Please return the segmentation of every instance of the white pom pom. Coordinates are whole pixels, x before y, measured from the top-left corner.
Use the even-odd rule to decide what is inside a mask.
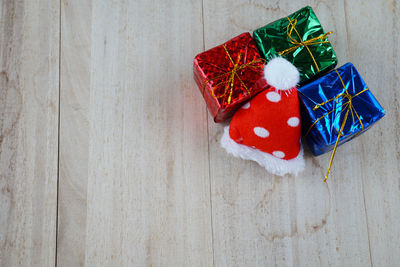
[[[268,84],[274,87],[278,90],[286,90],[290,89],[294,87],[298,84],[300,79],[300,75],[296,67],[284,58],[280,57],[277,57],[270,60],[264,68],[264,76]]]

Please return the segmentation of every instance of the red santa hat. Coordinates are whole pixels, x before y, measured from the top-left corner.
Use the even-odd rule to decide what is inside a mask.
[[[255,161],[271,173],[276,175],[297,174],[304,169],[303,151],[300,140],[301,134],[299,103],[297,92],[297,85],[299,81],[299,72],[290,62],[283,58],[278,57],[269,61],[264,70],[264,76],[267,82],[271,87],[263,91],[256,96],[235,113],[229,126],[225,127],[221,142],[222,146],[226,149],[228,153],[241,158]]]

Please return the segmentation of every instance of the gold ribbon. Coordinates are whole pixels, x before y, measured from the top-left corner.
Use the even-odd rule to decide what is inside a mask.
[[[230,54],[225,45],[222,45],[229,59],[234,66],[232,70],[224,73],[213,78],[205,81],[205,85],[212,81],[223,77],[228,76],[226,80],[222,81],[215,85],[213,87],[212,93],[214,97],[218,99],[225,97],[229,93],[227,101],[230,105],[234,87],[235,77],[239,80],[243,87],[247,92],[250,96],[251,93],[247,87],[238,74],[238,71],[248,67],[254,68],[263,67],[263,66],[254,65],[260,63],[265,63],[265,59],[256,59],[244,64],[240,65],[239,64],[243,54],[239,54],[235,62],[232,58]],[[224,84],[226,84],[224,94],[216,96],[214,91],[220,86]]]
[[[304,41],[302,41],[302,38],[296,28],[297,20],[298,19],[295,19],[291,20],[289,17],[285,17],[288,19],[289,23],[287,27],[287,35],[291,44],[293,44],[293,46],[278,53],[282,56],[283,56],[289,53],[293,52],[300,47],[303,46],[306,48],[310,55],[318,72],[320,71],[317,63],[311,51],[308,46],[313,45],[325,43],[329,43],[329,41],[328,40],[322,41],[320,40],[327,38],[328,35],[332,33],[332,31],[326,33],[317,37]],[[296,33],[300,41],[298,41],[292,37],[293,30]]]
[[[333,98],[314,106],[313,110],[316,110],[326,104],[334,100],[337,105],[340,102],[342,102],[342,111],[335,116],[339,116],[342,112],[346,111],[343,121],[340,128],[330,160],[327,172],[323,181],[326,182],[331,169],[331,167],[337,148],[340,137],[344,136],[343,131],[345,125],[347,121],[349,114],[351,114],[352,120],[352,125],[356,124],[355,123],[357,118],[360,124],[362,129],[356,136],[360,134],[363,131],[364,127],[361,119],[354,107],[351,100],[356,97],[370,89],[367,88],[361,91],[354,95],[350,95],[347,90],[345,84],[342,79],[342,78],[337,70],[335,70],[340,80],[345,91],[344,93],[339,94]],[[315,124],[339,108],[335,108],[318,119],[311,125],[306,133],[307,136],[310,131]],[[347,99],[347,102],[343,103],[343,99]],[[340,100],[338,99],[343,98]],[[334,122],[336,118],[335,117]]]

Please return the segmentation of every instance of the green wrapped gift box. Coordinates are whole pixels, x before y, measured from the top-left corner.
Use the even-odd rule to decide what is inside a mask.
[[[325,33],[320,23],[311,7],[307,6],[292,14],[284,18],[275,21],[265,26],[254,31],[253,36],[260,53],[267,61],[273,57],[281,55],[295,65],[300,70],[300,83],[304,84],[309,80],[329,71],[329,70],[334,69],[337,63],[337,58],[332,46],[327,37],[331,32]]]

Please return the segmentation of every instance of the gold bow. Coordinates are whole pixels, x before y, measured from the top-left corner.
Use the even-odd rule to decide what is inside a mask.
[[[339,116],[342,112],[346,111],[343,121],[340,128],[330,160],[327,172],[323,181],[326,182],[331,169],[331,167],[337,148],[340,137],[344,136],[343,131],[345,125],[347,121],[349,114],[351,114],[352,120],[352,125],[354,125],[357,117],[362,129],[356,136],[360,134],[364,129],[364,127],[361,119],[354,107],[351,100],[356,97],[370,89],[367,88],[361,91],[354,95],[350,95],[347,90],[342,78],[337,70],[335,70],[340,80],[345,91],[344,93],[339,94],[335,97],[316,105],[312,110],[316,110],[326,104],[334,100],[336,104],[342,103],[341,107],[343,108],[341,112],[335,116]],[[306,133],[307,136],[314,125],[319,121],[339,108],[335,108],[318,119],[311,125]],[[343,103],[344,99],[348,101]],[[343,98],[340,100],[338,99]]]
[[[332,31],[326,33],[317,37],[304,41],[302,41],[302,38],[296,28],[297,20],[298,19],[295,19],[291,20],[289,17],[285,17],[288,19],[289,23],[287,27],[287,35],[291,44],[293,44],[293,46],[278,53],[282,56],[283,56],[289,53],[293,52],[300,47],[303,46],[306,48],[310,55],[318,72],[320,71],[317,63],[311,51],[308,46],[313,45],[325,43],[329,43],[329,40],[321,41],[320,40],[327,38],[328,35],[332,33]],[[292,34],[294,30],[300,41],[298,41],[292,37]]]
[[[234,66],[232,70],[228,71],[211,79],[205,80],[205,85],[212,81],[228,75],[229,75],[226,80],[222,81],[215,85],[213,87],[212,93],[214,97],[218,99],[225,97],[229,93],[227,101],[230,105],[234,87],[235,77],[240,81],[246,91],[250,95],[251,93],[247,87],[238,74],[238,71],[248,67],[254,68],[263,67],[259,65],[254,65],[260,63],[265,63],[265,60],[261,58],[253,60],[247,63],[240,65],[239,64],[243,54],[239,54],[235,63],[225,45],[222,45],[231,62]],[[216,96],[214,91],[220,86],[224,84],[226,84],[224,94]]]

